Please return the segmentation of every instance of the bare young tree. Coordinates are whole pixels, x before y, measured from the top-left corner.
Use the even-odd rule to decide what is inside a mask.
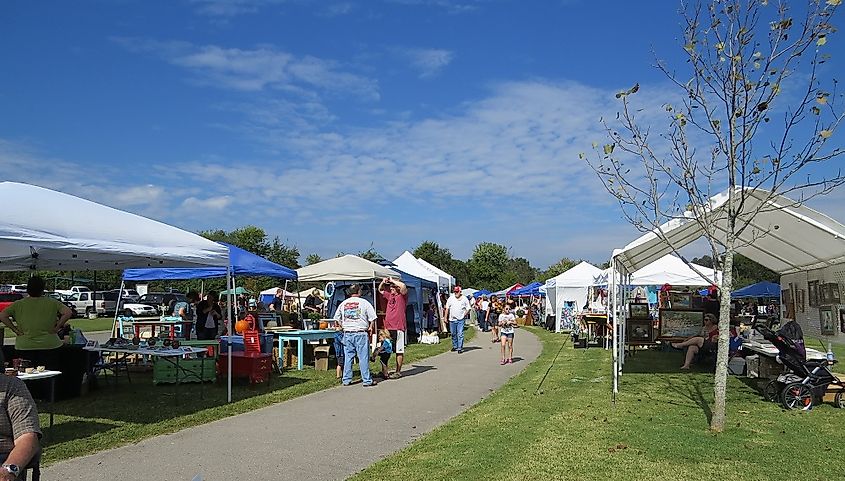
[[[842,0],[808,0],[794,9],[784,1],[750,0],[705,0],[680,6],[683,21],[685,66],[677,71],[661,60],[656,65],[677,89],[677,101],[664,104],[668,128],[655,135],[633,97],[639,90],[639,85],[616,95],[622,106],[614,123],[603,122],[609,142],[603,145],[594,144],[594,154],[584,156],[608,190],[619,201],[626,220],[643,232],[653,232],[677,253],[678,249],[666,235],[665,224],[676,219],[694,219],[700,226],[718,268],[722,270],[718,348],[711,430],[720,431],[725,427],[727,366],[733,259],[735,252],[766,232],[748,228],[757,215],[772,207],[774,200],[786,194],[800,203],[828,193],[845,182],[845,177],[836,165],[843,150],[832,145],[835,133],[843,119],[836,79],[827,79],[825,46],[835,30],[830,20]],[[727,202],[714,209],[713,195],[727,191]]]

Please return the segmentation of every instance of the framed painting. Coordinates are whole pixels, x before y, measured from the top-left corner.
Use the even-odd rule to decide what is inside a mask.
[[[819,305],[822,306],[830,304],[831,302],[830,298],[831,296],[830,287],[829,289],[830,284],[820,284],[819,289]]]
[[[830,306],[824,306],[820,308],[820,330],[822,335],[835,335],[836,322],[834,316],[833,308]]]
[[[629,305],[629,319],[636,319],[649,320],[650,318],[649,303],[644,303],[630,302]]]
[[[805,291],[802,289],[796,289],[796,307],[801,313],[805,312]]]
[[[808,291],[807,289],[808,296],[808,307],[818,307],[818,281],[808,281]]]
[[[831,304],[839,304],[841,301],[839,285],[838,283],[829,283],[828,286],[829,295],[829,299]]]
[[[627,322],[627,339],[628,343],[651,343],[654,339],[654,334],[653,323],[649,320],[640,320],[632,319]]]
[[[659,312],[659,337],[672,338],[686,338],[700,335],[703,327],[704,311],[700,310],[684,309],[661,309]]]
[[[670,304],[672,309],[690,309],[692,306],[692,294],[688,292],[670,292]]]
[[[845,309],[840,308],[839,311],[839,316],[840,332],[844,334],[845,334]]]

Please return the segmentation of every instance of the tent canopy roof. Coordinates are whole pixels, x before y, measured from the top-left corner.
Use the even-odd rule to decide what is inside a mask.
[[[748,197],[743,207],[743,214],[749,214],[761,208],[748,227],[739,237],[737,252],[779,273],[784,274],[830,266],[845,261],[845,226],[827,216],[783,196],[773,195],[768,191],[760,189],[745,189],[744,193]],[[672,251],[671,247],[657,235],[655,230],[640,237],[622,249],[613,251],[614,258],[630,272],[636,271]],[[662,225],[660,229],[677,250],[704,236],[704,230],[688,211],[683,218],[674,219]],[[717,235],[717,240],[724,243],[727,221],[728,190],[710,198],[709,207]],[[741,187],[737,187],[737,192],[743,192]]]
[[[642,286],[670,284],[680,286],[702,286],[714,283],[718,285],[721,281],[721,272],[696,264],[692,264],[696,269],[706,276],[706,280],[681,259],[671,254],[667,254],[654,262],[634,272],[631,278],[631,285]]]
[[[421,264],[419,260],[408,251],[404,251],[403,254],[396,258],[392,263],[400,270],[408,274],[437,283],[439,283],[440,279],[442,276]]]
[[[283,279],[294,280],[298,277],[296,271],[272,262],[264,258],[233,245],[221,242],[220,244],[228,249],[232,272],[235,276],[268,276]],[[200,267],[196,268],[160,268],[138,269],[126,269],[123,276],[124,280],[136,281],[149,280],[202,279],[225,277],[227,273],[227,267]]]
[[[31,185],[4,181],[0,185],[0,203],[4,208],[3,220],[0,224],[0,271],[41,270],[75,271],[82,270],[115,270],[144,267],[172,267],[227,266],[229,253],[225,247],[193,233],[156,221],[67,194]]]
[[[583,260],[582,262],[566,271],[553,278],[546,281],[547,288],[552,286],[559,287],[586,287],[594,285],[603,273],[602,270]]]
[[[539,288],[545,284],[538,282],[534,282],[519,289],[517,289],[511,292],[510,295],[515,296],[522,296],[539,295],[540,293]]]
[[[768,281],[764,281],[741,288],[730,293],[732,298],[776,298],[780,296],[781,290],[780,284],[775,283]]]
[[[417,261],[424,267],[437,274],[443,278],[447,279],[449,287],[450,286],[455,284],[455,278],[450,274],[435,266],[428,262],[423,259],[417,258]]]
[[[305,282],[350,281],[357,281],[386,278],[399,275],[391,269],[354,255],[345,255],[337,258],[330,259],[298,269],[297,272],[299,280]]]

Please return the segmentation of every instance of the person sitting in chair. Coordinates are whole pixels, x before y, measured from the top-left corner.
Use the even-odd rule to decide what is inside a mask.
[[[718,324],[715,316],[709,313],[704,315],[704,324],[701,335],[692,337],[680,343],[670,343],[671,347],[679,349],[686,348],[686,352],[684,364],[680,368],[688,371],[697,353],[708,354],[716,352],[718,339]]]

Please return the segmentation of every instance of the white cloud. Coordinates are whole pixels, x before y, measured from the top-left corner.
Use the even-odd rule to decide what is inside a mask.
[[[204,198],[190,197],[186,198],[182,203],[181,207],[187,211],[192,211],[194,215],[200,217],[207,211],[220,211],[232,204],[232,197],[227,195],[222,195],[220,196],[216,196]]]
[[[324,8],[321,13],[323,16],[332,17],[347,15],[351,13],[354,10],[355,6],[352,2],[341,2],[329,5]]]
[[[413,6],[423,6],[440,8],[449,13],[456,14],[471,12],[478,10],[485,0],[463,0],[459,1],[453,0],[386,0],[387,3],[399,4]]]
[[[190,2],[196,6],[196,12],[200,14],[212,17],[231,17],[239,15],[257,13],[260,8],[269,5],[284,3],[284,0],[190,0]]]
[[[454,58],[454,52],[443,49],[401,49],[397,51],[410,62],[412,68],[419,73],[420,78],[429,78],[438,75],[445,67],[451,63]]]
[[[163,42],[147,39],[122,37],[113,39],[131,51],[150,53],[160,56],[168,62],[191,72],[198,83],[223,88],[245,91],[275,90],[294,93],[300,96],[313,97],[321,93],[354,94],[366,100],[379,100],[378,82],[370,78],[343,70],[341,65],[336,61],[309,56],[299,56],[266,45],[250,49],[226,48],[214,45],[200,46],[185,42]]]

